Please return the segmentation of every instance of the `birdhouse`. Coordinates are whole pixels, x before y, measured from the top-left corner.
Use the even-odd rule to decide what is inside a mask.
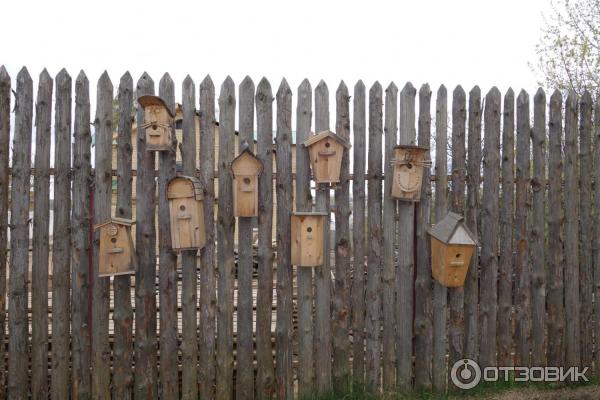
[[[462,216],[451,212],[439,222],[428,230],[431,237],[431,251],[432,273],[433,277],[442,285],[448,287],[458,287],[463,286],[472,256],[477,243],[476,238],[466,225]]]
[[[231,162],[231,167],[233,175],[233,184],[234,216],[239,217],[253,217],[258,215],[258,178],[262,171],[263,167],[262,163],[247,147]]]
[[[172,138],[174,114],[164,101],[158,96],[145,95],[138,98],[138,102],[144,110],[144,122],[140,127],[145,129],[146,141],[146,150],[151,151],[167,151],[171,149],[172,143]]]
[[[335,183],[339,182],[342,158],[344,149],[348,149],[351,147],[348,141],[333,132],[327,130],[312,136],[304,142],[304,146],[308,148],[313,175],[313,178],[316,183]]]
[[[196,250],[202,248],[205,243],[205,232],[203,202],[203,192],[197,179],[193,177],[185,176],[177,176],[169,181],[167,189],[167,195],[169,203],[172,249],[177,251],[184,250]]]
[[[99,276],[102,277],[135,273],[136,265],[135,251],[131,234],[131,227],[135,222],[128,219],[116,218],[112,218],[107,221],[95,226],[94,230],[100,230],[99,262]]]
[[[394,167],[393,172],[392,193],[392,197],[407,201],[411,201],[416,202],[420,201],[422,181],[424,168],[428,168],[431,164],[430,160],[426,160],[425,157],[429,148],[410,145],[401,145],[394,148],[394,157],[391,162]]]
[[[311,212],[297,212],[292,215],[291,221],[292,245],[292,264],[300,266],[314,267],[323,265],[324,253],[323,245],[324,239],[324,230],[327,213]]]

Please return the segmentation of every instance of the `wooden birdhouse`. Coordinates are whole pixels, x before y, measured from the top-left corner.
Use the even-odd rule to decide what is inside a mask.
[[[439,222],[428,230],[431,237],[431,251],[432,273],[433,277],[441,284],[447,287],[458,287],[463,286],[473,253],[477,244],[476,238],[466,225],[462,216],[451,212]]]
[[[316,212],[297,212],[292,215],[291,222],[292,246],[292,264],[300,266],[313,267],[322,266],[324,258],[324,230],[327,214]]]
[[[407,201],[411,201],[416,202],[420,201],[422,181],[424,168],[429,168],[430,164],[430,160],[426,160],[425,157],[429,148],[410,145],[401,145],[394,148],[394,156],[392,163],[394,167],[391,193],[392,197]]]
[[[94,230],[100,230],[99,262],[99,276],[101,277],[136,273],[136,262],[135,251],[131,234],[131,227],[135,222],[128,219],[116,218],[112,218],[107,221],[95,226]]]
[[[312,136],[304,142],[304,146],[308,148],[313,177],[316,183],[339,183],[342,158],[344,149],[348,149],[351,147],[349,142],[333,132],[327,130]]]
[[[231,162],[231,167],[233,175],[233,182],[234,216],[239,217],[253,217],[258,215],[258,177],[262,172],[263,166],[261,161],[247,147]]]
[[[205,232],[203,202],[203,192],[197,179],[193,177],[185,176],[177,176],[169,181],[167,189],[167,195],[169,203],[172,249],[177,251],[184,250],[196,250],[202,248],[205,243]]]
[[[159,96],[145,95],[138,98],[138,102],[144,110],[144,122],[140,127],[145,129],[146,141],[146,150],[151,151],[167,151],[171,149],[172,145],[172,138],[174,115],[172,111]]]

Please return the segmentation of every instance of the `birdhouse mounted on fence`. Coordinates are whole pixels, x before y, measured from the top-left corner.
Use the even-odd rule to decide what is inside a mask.
[[[173,112],[159,96],[145,95],[138,98],[138,102],[144,110],[144,122],[140,127],[145,129],[146,145],[146,150],[151,151],[167,151],[171,149],[172,145],[173,124],[174,116]]]
[[[232,161],[231,166],[233,177],[234,216],[239,217],[253,217],[258,215],[258,178],[263,169],[263,164],[251,151],[247,145],[246,148]]]
[[[99,263],[99,276],[102,277],[135,273],[136,265],[135,251],[131,234],[131,226],[135,223],[133,220],[118,218],[112,218],[107,221],[95,226],[94,230],[100,230]]]
[[[392,197],[402,200],[416,202],[420,201],[422,181],[424,168],[429,168],[431,164],[430,160],[425,159],[426,154],[429,149],[425,147],[410,145],[401,145],[394,148],[394,157],[391,162],[394,167],[391,193]]]
[[[291,256],[293,265],[311,267],[322,266],[324,257],[324,250],[323,246],[325,221],[327,217],[327,213],[313,212],[297,212],[292,215],[291,222],[292,248]]]
[[[186,250],[196,250],[202,248],[205,243],[205,232],[203,202],[203,192],[197,179],[193,177],[183,176],[177,176],[169,181],[167,189],[167,195],[169,203],[172,249],[177,251]]]
[[[308,148],[313,177],[316,183],[335,183],[339,182],[340,176],[341,165],[344,149],[348,149],[351,147],[349,141],[328,130],[312,136],[304,142],[304,146]]]
[[[458,287],[463,286],[473,253],[477,244],[476,238],[466,225],[462,216],[451,212],[434,226],[428,229],[431,239],[431,251],[432,273],[433,277],[442,285],[448,287]]]

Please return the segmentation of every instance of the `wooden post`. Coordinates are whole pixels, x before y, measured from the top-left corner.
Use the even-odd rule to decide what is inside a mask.
[[[276,331],[277,357],[276,362],[277,398],[282,399],[293,398],[293,372],[292,363],[293,351],[292,347],[293,325],[293,286],[291,256],[291,241],[289,233],[291,229],[291,216],[293,204],[292,157],[292,128],[291,124],[292,116],[292,92],[286,80],[283,79],[277,92],[277,134],[276,138],[277,184],[277,304],[277,322]]]
[[[133,375],[132,370],[133,354],[133,313],[131,301],[131,276],[127,274],[113,277],[114,303],[114,355],[113,398],[125,399],[131,399],[133,395]],[[117,147],[117,201],[115,215],[120,218],[132,219],[132,144],[131,140],[133,95],[133,79],[127,71],[121,78],[118,91],[119,113]]]
[[[49,256],[49,205],[51,120],[53,81],[45,68],[40,75],[36,104],[36,133],[35,156],[34,200],[33,241],[35,245],[32,249],[32,292],[31,296],[32,310],[31,369],[31,393],[33,399],[48,399],[48,278]]]
[[[415,388],[431,390],[432,384],[431,378],[432,370],[432,289],[430,239],[427,230],[430,224],[431,182],[429,168],[425,167],[422,179],[421,199],[416,208],[417,223],[416,228],[417,255],[416,260],[415,301]],[[431,92],[429,85],[425,84],[420,88],[419,93],[418,145],[430,148],[431,124],[430,108]],[[427,151],[425,157],[429,161],[431,152]]]
[[[594,284],[594,299],[600,299],[600,229],[597,228],[600,226],[600,212],[594,213],[594,221],[595,225],[593,241],[593,262]],[[594,107],[594,123],[593,127],[594,143],[594,176],[595,182],[600,182],[600,101],[596,100]],[[594,302],[594,331],[597,338],[600,334],[600,301]],[[600,351],[594,352],[594,377],[600,377]],[[597,205],[600,200],[600,184],[594,184],[594,198]],[[549,338],[549,342],[552,340]],[[550,202],[550,194],[549,199]]]
[[[8,223],[8,213],[9,203],[8,199],[9,189],[9,154],[10,132],[10,116],[11,80],[3,64],[0,68],[0,398],[5,399],[7,394],[6,379],[6,326],[7,256],[7,247],[8,237],[7,233]]]
[[[512,308],[513,264],[514,198],[514,155],[514,91],[510,87],[504,97],[502,141],[502,159],[501,166],[502,170],[501,183],[502,190],[500,200],[500,247],[498,293],[497,338],[498,365],[507,366],[513,366],[512,316],[513,312]]]
[[[297,265],[298,317],[298,392],[300,399],[304,396],[311,395],[314,387],[313,381],[314,373],[313,336],[312,310],[313,306],[312,268],[304,268]],[[299,144],[304,142],[310,134],[312,115],[312,89],[309,81],[305,79],[298,88],[298,98],[296,120],[296,141],[297,145],[296,164],[296,211],[305,212],[312,210],[312,200],[310,188],[310,162],[307,148]]]
[[[483,187],[481,228],[481,242],[482,246],[480,260],[481,269],[480,326],[480,363],[483,367],[496,365],[496,342],[497,294],[498,246],[497,242],[499,210],[498,203],[499,161],[500,127],[500,108],[501,94],[497,88],[493,87],[488,93],[485,100],[484,121],[485,130],[484,137]]]

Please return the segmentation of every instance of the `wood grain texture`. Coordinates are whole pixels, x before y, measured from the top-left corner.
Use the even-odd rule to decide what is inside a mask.
[[[5,399],[7,396],[6,351],[6,344],[7,340],[6,333],[7,261],[8,228],[9,190],[9,165],[10,119],[11,79],[3,64],[0,68],[0,399]]]
[[[595,228],[593,234],[593,263],[594,285],[594,299],[600,298],[600,228],[600,213],[596,212],[594,215]],[[594,123],[592,132],[594,143],[594,178],[595,182],[600,182],[600,101],[596,100],[594,107]],[[594,304],[594,331],[597,338],[600,333],[600,302],[596,301]],[[594,352],[594,377],[600,377],[600,352]],[[600,185],[596,184],[594,187],[594,198],[596,202],[600,201]],[[548,340],[549,344],[552,339],[549,336]],[[550,202],[550,193],[549,195],[549,204]]]

